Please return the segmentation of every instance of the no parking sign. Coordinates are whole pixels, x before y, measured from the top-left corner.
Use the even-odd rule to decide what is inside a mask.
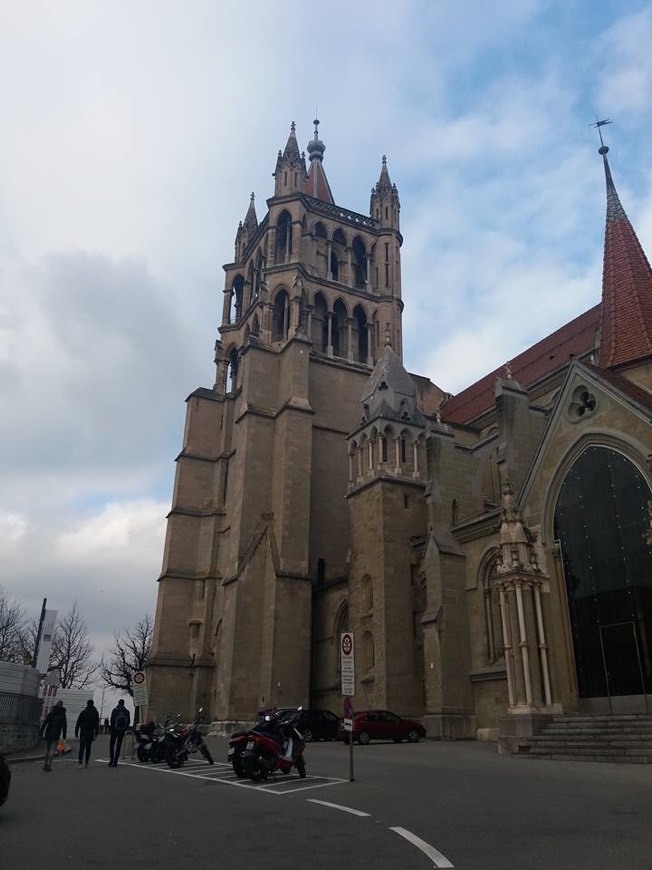
[[[145,672],[141,670],[133,671],[132,680],[134,706],[139,707],[148,705],[148,693]]]

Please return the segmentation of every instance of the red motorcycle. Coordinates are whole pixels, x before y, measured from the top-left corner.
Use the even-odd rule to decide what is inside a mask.
[[[306,768],[303,756],[305,745],[303,737],[294,726],[292,717],[279,721],[271,717],[266,717],[267,721],[255,727],[249,732],[232,738],[231,744],[238,742],[233,754],[229,751],[235,772],[240,776],[246,776],[256,783],[277,771],[288,774],[294,766],[302,779],[306,776]]]

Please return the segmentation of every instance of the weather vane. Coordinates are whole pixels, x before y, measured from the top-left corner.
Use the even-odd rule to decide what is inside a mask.
[[[613,123],[610,119],[598,120],[598,116],[596,114],[596,122],[591,123],[590,125],[596,128],[599,134],[601,148],[605,148],[604,142],[600,128],[605,125]]]

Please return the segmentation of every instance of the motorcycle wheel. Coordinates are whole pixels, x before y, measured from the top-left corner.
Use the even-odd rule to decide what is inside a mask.
[[[213,765],[214,761],[208,749],[203,743],[200,748],[200,751],[202,755],[209,764]]]
[[[299,757],[296,762],[296,767],[299,774],[300,778],[306,778],[306,769],[305,762],[303,757]]]
[[[265,780],[269,773],[269,768],[260,757],[257,756],[249,760],[246,770],[248,777],[254,782],[259,782]]]
[[[150,759],[149,755],[145,748],[139,745],[137,748],[136,753],[139,762],[144,763],[148,762]]]
[[[233,755],[232,765],[235,775],[240,778],[245,778],[247,775],[246,771],[242,763],[239,752]]]
[[[166,761],[169,767],[173,769],[177,769],[181,767],[183,763],[183,761],[181,757],[172,751],[168,751],[166,755]]]

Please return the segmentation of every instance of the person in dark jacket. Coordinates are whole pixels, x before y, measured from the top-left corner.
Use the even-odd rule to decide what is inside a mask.
[[[46,745],[43,770],[50,771],[57,744],[61,736],[65,741],[67,729],[66,711],[61,700],[57,701],[44,720],[39,731],[39,736],[45,739]]]
[[[120,699],[117,705],[112,711],[110,719],[110,726],[111,730],[110,737],[110,759],[109,766],[117,767],[121,747],[124,735],[130,723],[130,714],[124,704],[124,700]]]
[[[99,727],[100,721],[98,712],[94,705],[93,700],[88,700],[86,708],[80,713],[75,726],[75,737],[79,737],[80,741],[79,747],[78,764],[79,769],[82,769],[82,762],[84,762],[84,767],[88,768],[90,758],[92,742],[99,733]]]

